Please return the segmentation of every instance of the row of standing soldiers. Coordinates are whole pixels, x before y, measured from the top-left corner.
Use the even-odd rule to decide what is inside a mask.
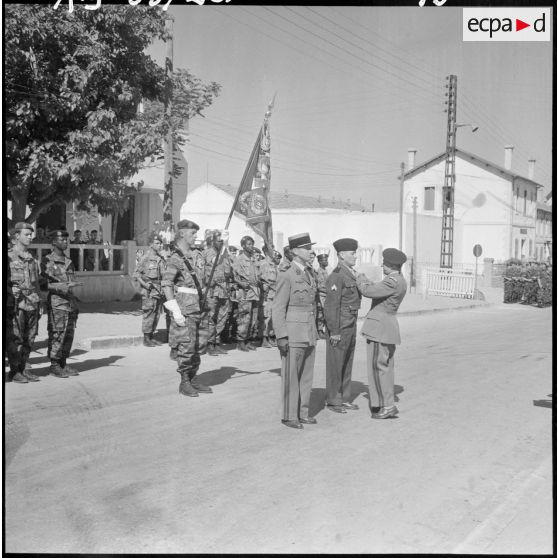
[[[243,351],[255,350],[257,346],[272,348],[276,344],[271,315],[271,308],[276,290],[277,272],[289,266],[293,257],[288,245],[284,248],[285,262],[281,263],[282,257],[279,252],[263,247],[263,252],[254,246],[254,239],[249,236],[242,237],[240,253],[234,246],[229,247],[220,230],[207,230],[205,236],[205,247],[194,244],[194,250],[197,254],[195,266],[200,284],[205,293],[207,312],[201,327],[207,331],[207,353],[211,355],[227,354],[223,344],[235,341],[238,350]],[[143,344],[150,347],[162,344],[154,335],[164,307],[165,298],[161,284],[166,263],[171,253],[164,250],[162,241],[158,233],[152,232],[149,238],[149,248],[139,262],[134,276],[141,288],[143,317],[142,322]],[[317,309],[317,327],[321,337],[325,336],[325,325],[323,309],[328,261],[328,254],[320,254],[318,258],[319,266],[317,271],[310,267],[318,286]],[[163,339],[167,342],[171,316],[167,311],[166,316],[167,335]],[[171,347],[171,359],[176,357],[175,348]]]

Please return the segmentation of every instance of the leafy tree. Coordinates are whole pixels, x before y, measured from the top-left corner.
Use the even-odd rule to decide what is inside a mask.
[[[47,5],[5,5],[5,162],[8,196],[12,201],[12,220],[24,220],[26,204],[32,210],[26,221],[32,221],[54,203],[77,201],[80,208],[96,205],[103,214],[121,209],[126,199],[142,185],[129,183],[147,159],[154,160],[162,154],[163,140],[170,129],[178,145],[181,141],[180,126],[181,119],[201,114],[219,92],[220,87],[217,83],[204,84],[185,70],[179,70],[174,74],[171,88],[163,70],[144,51],[153,41],[166,39],[165,14],[161,10],[127,6],[106,6],[97,11],[75,10],[71,13]],[[164,103],[171,91],[174,98],[172,117],[165,116]],[[141,100],[150,108],[142,113],[137,111]]]

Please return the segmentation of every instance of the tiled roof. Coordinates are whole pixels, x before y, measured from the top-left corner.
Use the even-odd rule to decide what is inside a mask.
[[[358,203],[350,203],[345,200],[338,199],[334,200],[321,197],[314,197],[275,191],[271,188],[270,195],[270,205],[272,209],[335,209],[349,211],[369,211],[371,210]],[[228,194],[234,198],[238,188],[231,185],[212,184],[217,188]]]

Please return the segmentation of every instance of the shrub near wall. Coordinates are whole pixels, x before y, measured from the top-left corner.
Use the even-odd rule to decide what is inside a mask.
[[[534,305],[541,307],[547,306],[552,304],[552,268],[546,264],[528,263],[523,263],[519,260],[512,259],[507,262],[506,268],[504,274],[504,303],[513,303],[517,302]]]

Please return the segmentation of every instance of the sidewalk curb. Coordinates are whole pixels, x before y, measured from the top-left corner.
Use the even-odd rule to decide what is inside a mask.
[[[142,345],[143,341],[143,335],[120,335],[116,336],[93,337],[81,339],[75,347],[85,350],[93,350],[102,349],[119,348]],[[436,308],[404,312],[398,313],[398,317],[406,317],[441,312],[446,312],[493,306],[495,303],[481,303],[449,308]],[[358,322],[362,322],[366,316],[358,317]]]

